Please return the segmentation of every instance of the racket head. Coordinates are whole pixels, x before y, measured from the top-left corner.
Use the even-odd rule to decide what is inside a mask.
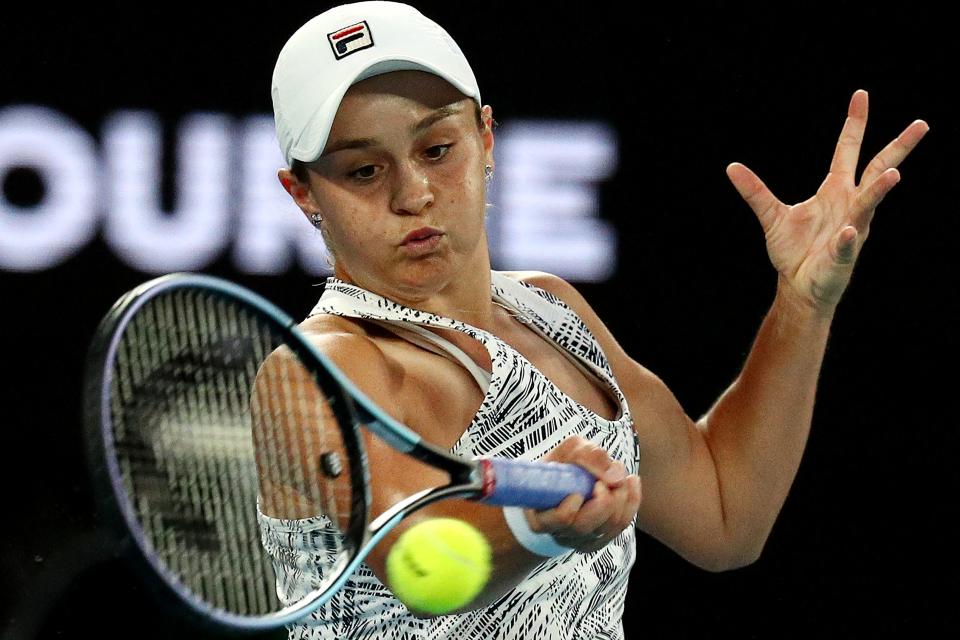
[[[150,574],[204,623],[233,630],[253,630],[279,627],[308,613],[330,588],[350,570],[368,535],[369,474],[355,406],[291,318],[263,298],[223,279],[191,274],[172,274],[147,282],[124,295],[103,319],[90,348],[85,384],[85,416],[89,453],[105,511],[122,525]],[[281,518],[324,517],[328,525],[323,579],[293,601],[278,598],[276,576],[261,536],[258,509],[265,515]],[[317,429],[302,429],[305,422],[318,423]]]

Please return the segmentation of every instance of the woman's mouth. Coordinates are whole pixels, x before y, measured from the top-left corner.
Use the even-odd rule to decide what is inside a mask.
[[[410,253],[416,255],[427,253],[435,249],[438,245],[443,235],[440,230],[430,227],[424,227],[410,232],[403,239],[400,246]]]

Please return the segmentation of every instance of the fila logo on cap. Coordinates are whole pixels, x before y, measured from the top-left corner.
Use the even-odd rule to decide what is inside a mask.
[[[371,47],[374,45],[372,34],[366,20],[338,30],[327,35],[336,59],[341,59],[357,51]]]

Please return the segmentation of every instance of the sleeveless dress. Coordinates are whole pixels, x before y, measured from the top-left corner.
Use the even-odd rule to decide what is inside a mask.
[[[371,320],[423,347],[452,358],[465,366],[486,394],[478,411],[450,452],[466,457],[493,456],[538,460],[569,436],[577,434],[596,443],[626,465],[628,473],[638,473],[639,448],[628,406],[599,345],[583,321],[562,300],[543,290],[492,270],[491,299],[514,313],[586,373],[600,380],[620,409],[615,421],[606,420],[564,394],[515,349],[492,334],[459,321],[413,309],[332,277],[311,315],[325,313]],[[357,639],[555,640],[623,639],[622,618],[629,574],[635,559],[635,527],[629,527],[602,549],[591,553],[569,552],[546,560],[516,587],[486,609],[427,619],[415,618],[364,563],[334,597],[310,617],[288,627],[289,638],[350,640]],[[283,602],[291,603],[310,590],[312,555],[319,552],[310,540],[324,525],[322,518],[278,519],[258,513],[264,547],[271,557],[277,577],[277,592]],[[462,332],[478,340],[489,352],[493,373],[483,370],[456,346],[424,327],[442,327]]]

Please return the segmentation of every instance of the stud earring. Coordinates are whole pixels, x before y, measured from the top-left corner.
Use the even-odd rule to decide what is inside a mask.
[[[486,165],[484,170],[485,180],[489,182],[492,179],[494,171],[493,167],[490,165]]]
[[[317,228],[319,228],[323,220],[322,216],[318,213],[315,213],[310,216],[311,223]]]

